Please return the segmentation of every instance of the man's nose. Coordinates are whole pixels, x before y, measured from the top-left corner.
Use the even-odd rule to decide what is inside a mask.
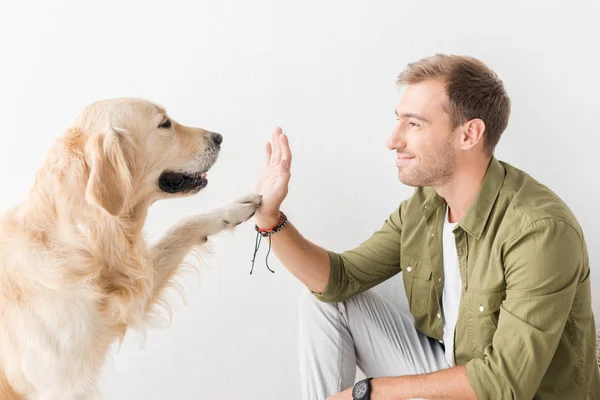
[[[221,134],[217,133],[211,132],[211,140],[218,146],[220,146],[221,145],[223,141],[223,137]]]
[[[405,147],[404,132],[403,134],[402,129],[399,125],[394,128],[394,129],[388,138],[386,142],[386,145],[388,149],[392,150],[397,149],[403,147]]]

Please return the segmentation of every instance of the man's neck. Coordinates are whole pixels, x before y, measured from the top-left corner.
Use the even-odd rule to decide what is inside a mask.
[[[438,194],[444,198],[449,207],[448,216],[449,222],[454,223],[460,221],[466,213],[476,197],[481,187],[490,160],[490,159],[473,160],[467,164],[458,167],[452,177],[447,183],[435,188]]]

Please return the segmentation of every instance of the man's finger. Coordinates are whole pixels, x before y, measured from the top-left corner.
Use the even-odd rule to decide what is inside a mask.
[[[269,164],[271,160],[272,152],[272,148],[270,143],[268,142],[267,142],[265,147],[266,165],[270,165]]]
[[[292,156],[287,135],[283,134],[280,137],[281,146],[282,162],[284,159],[286,163],[288,168],[291,168]]]
[[[277,127],[273,134],[272,147],[273,153],[272,151],[272,156],[271,161],[273,164],[277,164],[280,162],[281,156],[280,135],[281,137],[282,132],[281,128]]]

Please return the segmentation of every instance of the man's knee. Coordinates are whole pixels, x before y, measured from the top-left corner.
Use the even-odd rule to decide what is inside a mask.
[[[319,299],[309,290],[304,290],[301,295],[298,303],[299,311],[299,316],[301,321],[312,320],[326,314],[330,314],[332,311],[339,312],[339,303],[334,303],[324,302]]]
[[[322,306],[321,301],[312,294],[308,289],[302,291],[298,304],[300,316],[307,315],[311,315],[318,311]]]

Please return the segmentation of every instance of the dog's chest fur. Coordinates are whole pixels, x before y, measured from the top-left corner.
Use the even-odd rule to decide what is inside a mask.
[[[72,230],[59,229],[60,241],[53,241],[53,237],[46,237],[44,246],[32,245],[32,241],[39,240],[38,234],[3,235],[0,245],[3,263],[0,270],[4,283],[0,294],[2,318],[12,321],[11,325],[1,324],[0,356],[7,375],[12,377],[17,389],[27,393],[29,380],[45,371],[62,370],[60,376],[69,376],[72,380],[64,385],[77,385],[80,379],[82,384],[97,372],[112,342],[125,334],[127,327],[142,327],[152,295],[153,269],[145,243],[131,243],[116,229],[111,235],[88,226],[70,225]]]

